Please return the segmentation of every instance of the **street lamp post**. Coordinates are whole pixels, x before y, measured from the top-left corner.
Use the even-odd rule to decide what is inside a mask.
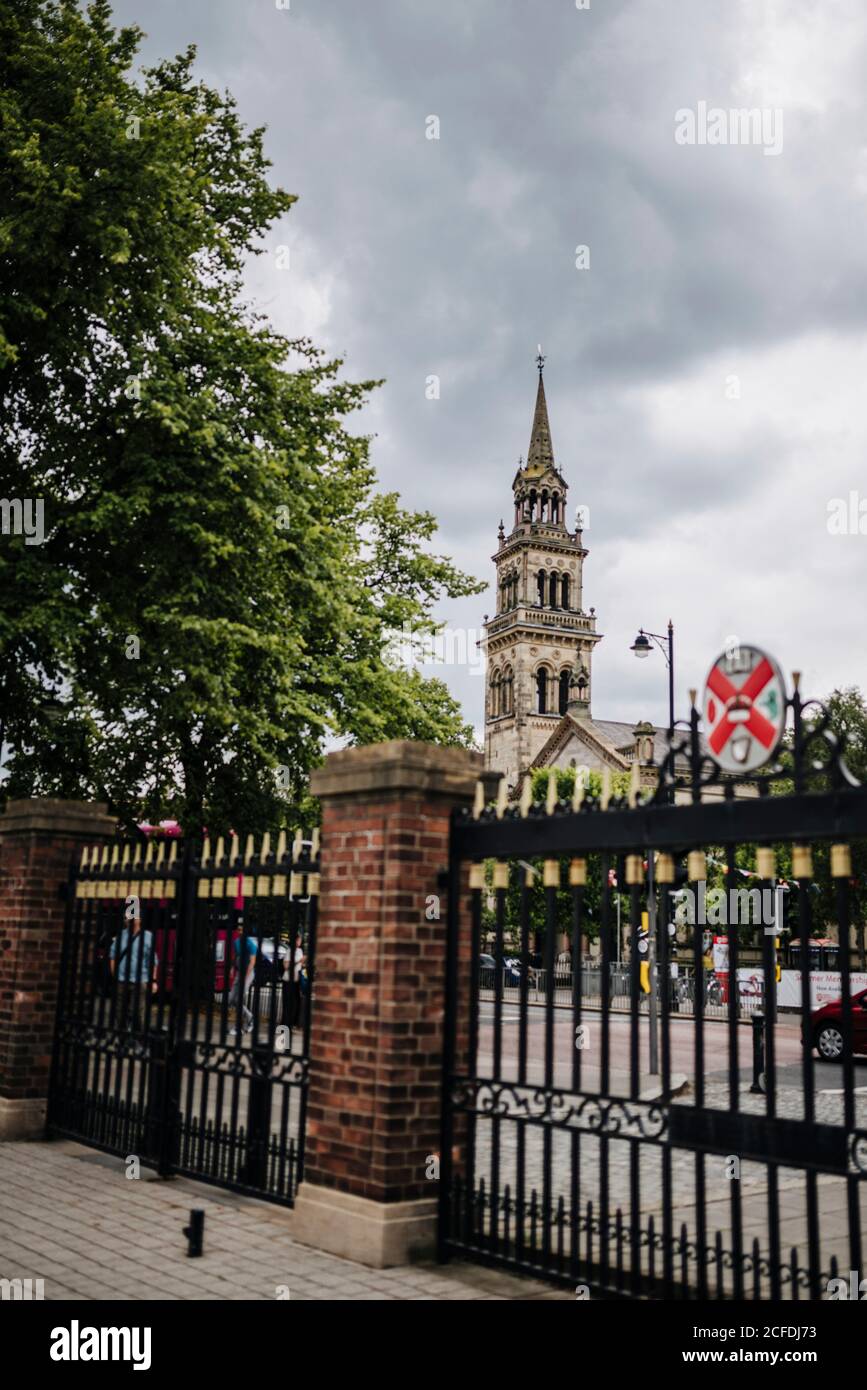
[[[630,649],[641,659],[646,658],[652,650],[650,638],[652,639],[663,653],[668,666],[669,682],[669,734],[673,734],[674,722],[674,679],[673,656],[673,623],[669,620],[666,636],[641,629]]]
[[[657,1006],[656,954],[656,908],[654,886],[654,851],[649,848],[647,857],[648,867],[648,954],[650,993],[648,1017],[649,1035],[649,1062],[650,1074],[658,1075]],[[673,738],[674,724],[673,622],[669,620],[666,636],[640,629],[631,649],[639,659],[647,658],[652,649],[651,638],[663,653],[668,666],[669,700],[669,748]],[[663,981],[662,988],[668,988],[668,981]]]

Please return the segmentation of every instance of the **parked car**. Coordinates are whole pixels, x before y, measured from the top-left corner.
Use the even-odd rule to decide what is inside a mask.
[[[842,1025],[842,999],[836,999],[814,1011],[811,1016],[811,1042],[821,1058],[828,1061],[841,1060],[844,1051]],[[867,1055],[867,988],[851,996],[851,1009],[853,1048],[855,1054]]]

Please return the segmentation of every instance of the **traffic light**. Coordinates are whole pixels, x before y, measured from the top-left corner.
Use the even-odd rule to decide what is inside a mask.
[[[649,962],[642,960],[640,964],[639,982],[641,991],[646,994],[650,994],[650,967]]]

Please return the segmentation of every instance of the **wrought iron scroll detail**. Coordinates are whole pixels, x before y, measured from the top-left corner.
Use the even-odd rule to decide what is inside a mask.
[[[579,1131],[611,1137],[663,1140],[668,1130],[668,1109],[658,1104],[628,1101],[621,1098],[581,1095],[513,1083],[460,1077],[453,1079],[451,1094],[452,1106],[456,1112],[473,1113],[479,1116],[537,1124],[570,1131]]]

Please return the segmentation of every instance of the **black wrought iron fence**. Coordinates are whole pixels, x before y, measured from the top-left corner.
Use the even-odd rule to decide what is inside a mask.
[[[308,1048],[319,878],[318,831],[309,838],[265,835],[260,844],[234,836],[197,846],[171,842],[121,843],[86,851],[70,877],[48,1113],[48,1130],[151,1165],[164,1174],[178,1172],[291,1204],[303,1167]]]
[[[775,920],[755,929],[766,1021],[759,1085],[753,1067],[753,1030],[741,1027],[744,1006],[739,988],[720,999],[708,997],[704,927],[695,924],[686,998],[675,987],[659,988],[642,1008],[642,964],[669,981],[676,882],[699,891],[711,851],[732,881],[747,852],[761,887],[774,888],[781,848],[789,849],[798,891],[797,933],[807,962],[812,929],[813,845],[828,841],[837,939],[849,940],[853,840],[867,836],[867,788],[856,785],[823,721],[806,735],[796,691],[790,793],[777,795],[784,769],[754,778],[746,793],[709,766],[699,744],[697,710],[667,763],[655,798],[642,802],[635,778],[628,798],[613,799],[605,776],[601,795],[587,796],[578,785],[572,804],[488,805],[481,790],[474,813],[457,814],[452,827],[440,1224],[442,1257],[454,1252],[627,1297],[820,1299],[839,1269],[861,1270],[865,1231],[862,1195],[867,1171],[867,1099],[855,1082],[867,1064],[867,990],[853,992],[848,951],[841,952],[840,990],[831,1028],[812,1002],[809,967],[804,973],[799,1015],[779,1018],[773,1008],[777,965]],[[628,1008],[623,1008],[623,976],[616,968],[612,872],[622,858],[633,950],[628,969]],[[493,894],[494,938],[483,937],[496,966],[516,933],[519,946],[510,969],[481,969],[484,903]],[[568,893],[571,973],[559,971],[562,894]],[[601,946],[599,965],[586,965],[589,896]],[[540,873],[544,884],[544,923],[531,919],[531,882]],[[729,980],[739,980],[740,933],[730,932],[727,944]],[[675,751],[687,760],[688,774],[675,767]],[[836,1038],[830,1062],[821,1045]]]

